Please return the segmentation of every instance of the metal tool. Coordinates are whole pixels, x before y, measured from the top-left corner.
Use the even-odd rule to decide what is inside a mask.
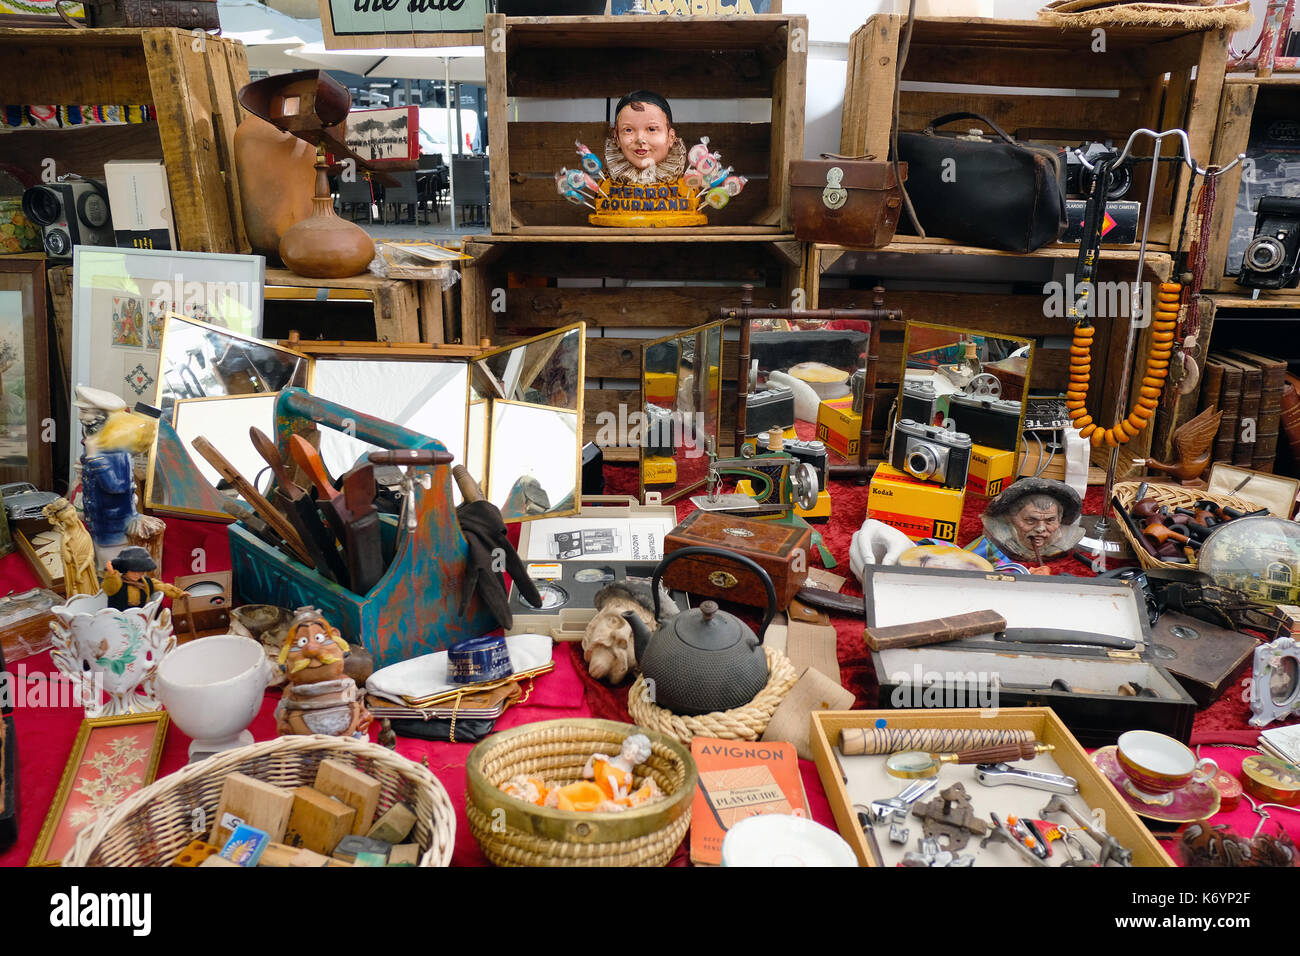
[[[938,785],[937,777],[924,780],[918,780],[908,785],[896,796],[872,801],[869,808],[873,825],[879,825],[888,822],[896,811],[901,811],[905,814],[912,804]]]
[[[1012,643],[1056,644],[1075,645],[1092,645],[1133,651],[1137,645],[1133,640],[1100,633],[1063,629],[1041,628],[1008,628],[995,635],[995,640]]]
[[[374,476],[374,465],[368,463],[359,466],[348,472],[343,479],[345,516],[343,507],[339,509],[347,528],[347,550],[349,574],[354,592],[366,595],[383,576],[385,567],[378,513],[373,504],[376,491]]]
[[[1099,847],[1099,853],[1096,865],[1101,866],[1112,860],[1121,866],[1132,867],[1132,851],[1124,847],[1112,836],[1094,828],[1090,819],[1078,811],[1063,797],[1058,795],[1053,797],[1045,807],[1039,811],[1039,816],[1044,817],[1053,813],[1064,813],[1070,816],[1074,821]]]
[[[998,841],[1006,843],[1011,846],[1034,866],[1045,867],[1049,865],[1016,837],[995,813],[991,813],[990,818],[992,825],[989,833],[981,842],[981,848],[986,847],[991,842]]]
[[[975,778],[979,783],[990,787],[1008,785],[1013,785],[1060,794],[1078,794],[1078,783],[1076,779],[1065,775],[1015,768],[1005,763],[984,763],[976,766]]]
[[[928,778],[937,775],[943,764],[948,763],[967,765],[989,765],[1005,761],[1033,759],[1036,755],[1054,750],[1055,746],[1030,742],[1016,742],[951,753],[932,753],[924,751],[908,751],[891,754],[886,761],[886,771],[892,776],[904,779]]]

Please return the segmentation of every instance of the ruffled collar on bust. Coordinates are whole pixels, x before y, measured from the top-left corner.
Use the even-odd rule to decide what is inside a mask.
[[[605,162],[608,173],[612,181],[642,185],[657,183],[675,182],[684,174],[687,158],[687,151],[681,138],[677,137],[669,150],[669,154],[662,164],[653,165],[643,170],[639,169],[626,159],[614,137],[607,137],[605,147]]]

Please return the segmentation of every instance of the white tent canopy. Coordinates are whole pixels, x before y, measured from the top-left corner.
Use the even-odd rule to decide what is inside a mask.
[[[450,47],[415,49],[326,50],[322,41],[313,41],[288,51],[290,57],[298,61],[297,69],[321,68],[344,71],[368,77],[436,80],[485,85],[485,53],[482,46]]]
[[[308,44],[321,42],[323,34],[318,20],[301,20],[284,15],[255,0],[219,0],[218,10],[223,36],[244,43],[250,70],[284,71],[305,68],[301,62],[286,55],[287,51]]]

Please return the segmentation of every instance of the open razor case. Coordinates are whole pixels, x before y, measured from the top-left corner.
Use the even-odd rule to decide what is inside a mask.
[[[1188,741],[1197,704],[1167,667],[1174,650],[1153,640],[1142,595],[1127,582],[1064,576],[1046,577],[886,566],[867,569],[863,580],[867,627],[902,625],[992,608],[1007,621],[1007,631],[936,644],[871,652],[880,687],[878,707],[889,709],[972,707],[987,711],[1005,707],[1050,706],[1079,741],[1088,746],[1110,745],[1127,729],[1148,729]],[[1132,648],[1074,643],[1090,636],[1113,643],[1132,642]]]

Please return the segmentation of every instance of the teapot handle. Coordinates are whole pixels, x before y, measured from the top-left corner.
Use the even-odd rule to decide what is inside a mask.
[[[757,573],[764,585],[768,600],[768,608],[757,635],[759,644],[762,644],[767,628],[779,609],[775,590],[772,580],[764,568],[752,559],[744,555],[715,548],[700,546],[693,546],[676,550],[664,557],[654,571],[651,584],[653,594],[655,621],[659,621],[660,603],[660,594],[659,587],[662,576],[669,564],[680,557],[703,555],[728,559],[745,566]]]

